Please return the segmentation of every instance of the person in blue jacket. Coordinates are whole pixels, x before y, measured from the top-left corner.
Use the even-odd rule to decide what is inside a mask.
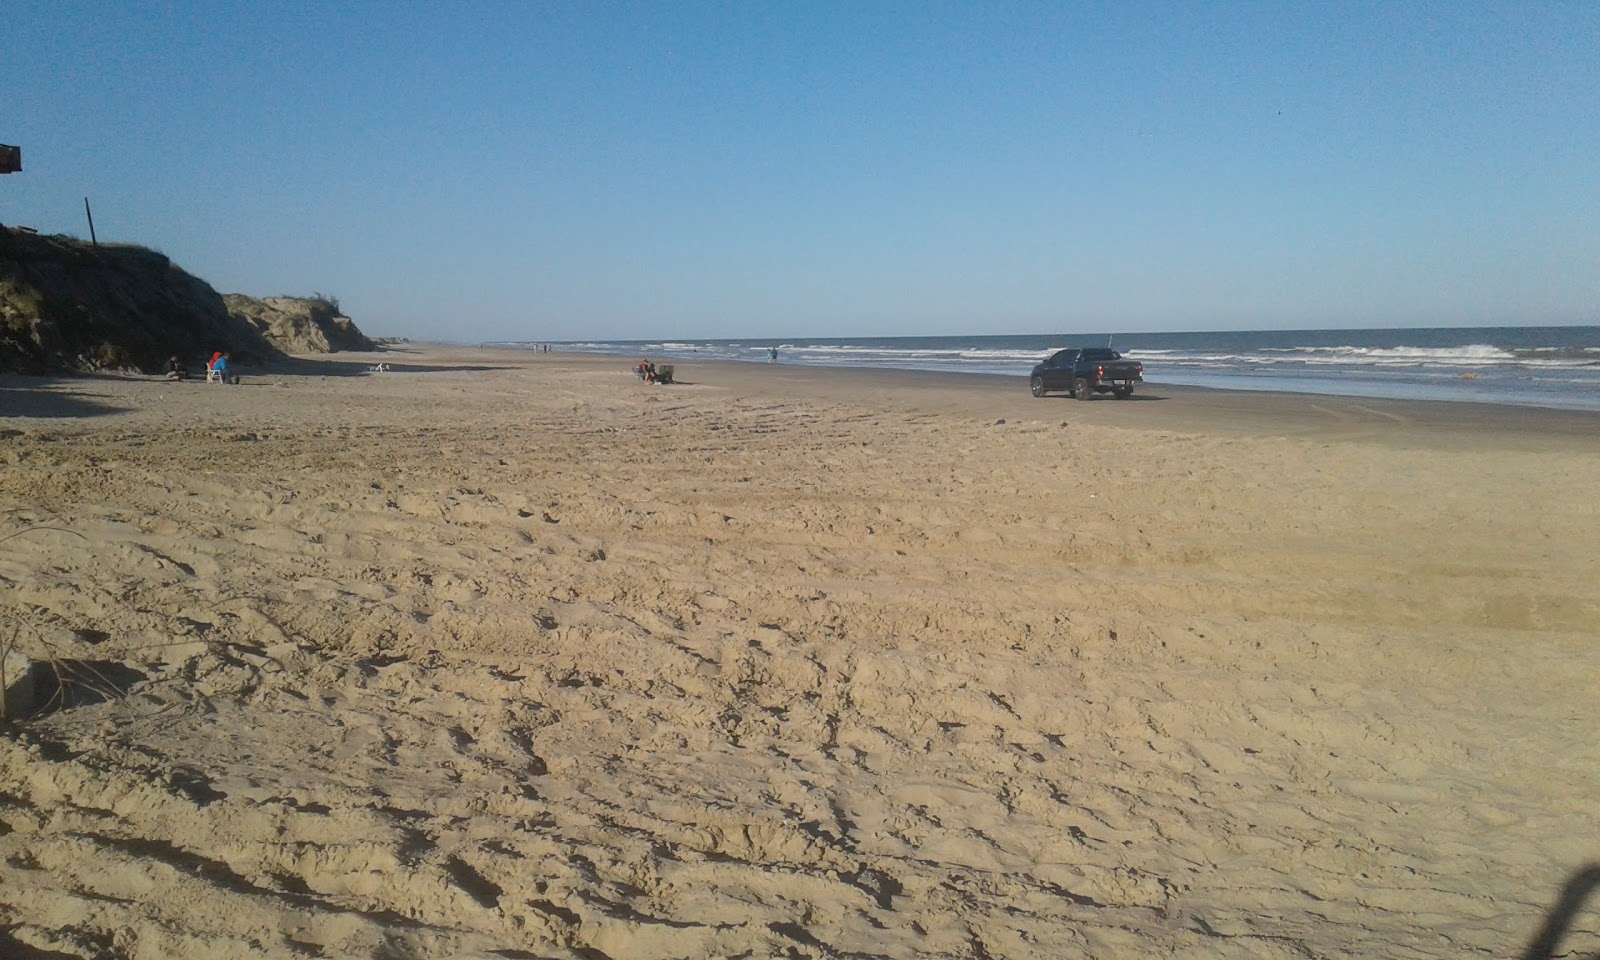
[[[230,365],[231,353],[224,352],[212,362],[211,368],[219,374],[224,383],[239,384],[239,378]]]

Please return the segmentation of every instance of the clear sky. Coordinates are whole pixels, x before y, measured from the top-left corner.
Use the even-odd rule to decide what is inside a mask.
[[[87,237],[82,198],[90,197],[100,239],[153,245],[224,293],[334,294],[367,333],[447,340],[849,336],[1394,326],[1600,323],[1600,2],[1066,2],[474,2],[5,0],[0,142],[22,145],[25,172],[0,178],[0,222]]]

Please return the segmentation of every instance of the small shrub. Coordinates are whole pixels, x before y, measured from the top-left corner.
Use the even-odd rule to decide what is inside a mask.
[[[119,345],[108,342],[102,342],[94,348],[93,356],[96,363],[101,367],[114,368],[126,365],[127,359],[125,350]]]

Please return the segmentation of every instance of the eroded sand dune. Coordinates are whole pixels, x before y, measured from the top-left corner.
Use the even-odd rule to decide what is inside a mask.
[[[0,553],[0,625],[31,653],[63,662],[73,703],[0,734],[0,954],[78,957],[705,957],[1514,956],[1529,939],[1565,875],[1600,854],[1600,746],[1593,709],[1600,626],[1600,473],[1591,448],[1478,426],[1473,444],[1449,444],[1356,401],[1323,401],[1282,433],[1190,418],[1172,430],[1157,405],[1037,401],[1003,390],[943,392],[920,381],[679,365],[683,385],[657,389],[628,378],[623,361],[434,351],[423,370],[366,376],[259,375],[238,388],[118,380],[5,384],[0,393],[105,416],[0,419],[4,524]],[[1594,952],[1600,922],[1581,914],[1568,948]]]

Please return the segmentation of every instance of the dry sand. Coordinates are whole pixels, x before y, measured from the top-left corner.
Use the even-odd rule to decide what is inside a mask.
[[[11,957],[1507,957],[1520,953],[1571,871],[1599,857],[1600,416],[1488,408],[1148,388],[1139,402],[1032,400],[1021,380],[679,363],[677,387],[635,381],[627,359],[422,348],[383,355],[396,369],[375,375],[346,355],[249,377],[238,387],[128,379],[0,380],[0,610],[3,635],[67,670],[69,706],[0,731],[0,955]],[[1588,911],[1561,949],[1594,953],[1600,922]]]

